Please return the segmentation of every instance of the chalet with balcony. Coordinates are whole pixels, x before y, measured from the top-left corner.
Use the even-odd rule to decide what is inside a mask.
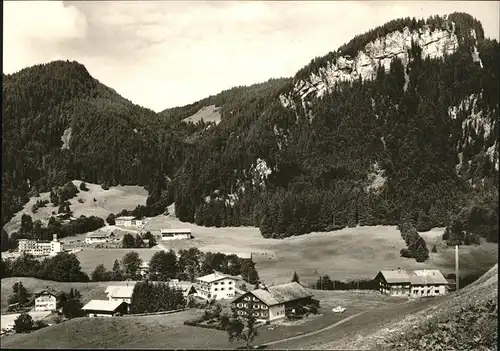
[[[217,272],[201,277],[197,278],[196,281],[195,288],[197,292],[197,296],[206,300],[215,299],[215,300],[226,299],[231,299],[235,297],[236,285],[241,278]]]
[[[232,302],[237,314],[243,316],[250,312],[253,313],[257,320],[262,322],[275,321],[286,317],[287,315],[295,313],[295,310],[300,307],[304,307],[312,305],[319,306],[319,301],[313,299],[313,294],[297,282],[290,283],[268,287],[262,286],[261,288],[253,290],[235,298]]]

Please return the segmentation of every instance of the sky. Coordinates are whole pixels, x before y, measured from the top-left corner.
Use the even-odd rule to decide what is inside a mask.
[[[136,1],[4,1],[3,56],[3,72],[9,74],[31,65],[58,60],[75,60],[85,65],[92,76],[133,102],[158,112],[167,108],[189,104],[234,86],[248,85],[274,78],[292,76],[315,57],[327,54],[354,37],[390,20],[402,17],[425,18],[435,14],[448,14],[454,12],[467,12],[482,22],[487,37],[499,39],[499,24],[500,2],[420,1],[275,1]]]

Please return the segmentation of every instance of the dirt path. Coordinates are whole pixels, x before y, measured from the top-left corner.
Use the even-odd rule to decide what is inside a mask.
[[[266,343],[264,344],[259,345],[259,347],[265,346],[269,346],[285,342],[287,342],[318,334],[338,326],[347,322],[352,319],[357,317],[367,312],[361,312],[343,319],[340,321],[324,328],[309,333],[303,334],[297,336],[291,337],[284,339]]]
[[[272,345],[272,348],[281,349],[342,349],[342,345],[337,342],[347,338],[351,338],[360,333],[366,333],[375,330],[388,322],[398,318],[403,317],[407,314],[416,312],[441,300],[441,298],[430,299],[411,302],[407,301],[363,312],[353,315],[325,328],[312,332],[260,345],[267,348]]]

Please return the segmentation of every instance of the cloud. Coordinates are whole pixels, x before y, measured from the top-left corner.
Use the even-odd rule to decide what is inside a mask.
[[[84,64],[92,75],[130,100],[158,111],[171,107],[190,103],[234,86],[256,83],[273,77],[290,76],[317,56],[322,56],[348,41],[354,36],[393,19],[401,17],[427,17],[434,14],[445,14],[457,11],[467,12],[482,21],[487,36],[498,37],[499,2],[469,2],[359,1],[297,2],[275,1],[215,1],[205,2],[173,1],[143,1],[139,2],[101,1],[51,2],[38,2],[37,8],[43,15],[22,16],[27,12],[33,12],[32,5],[24,2],[6,2],[4,7],[5,17],[9,22],[4,27],[4,72],[8,73],[27,65],[59,58],[76,60]]]
[[[4,27],[3,60],[4,72],[13,72],[30,65],[36,64],[63,57],[64,53],[58,51],[58,45],[66,41],[85,37],[87,25],[86,18],[73,6],[65,7],[61,1],[5,1],[4,6]]]

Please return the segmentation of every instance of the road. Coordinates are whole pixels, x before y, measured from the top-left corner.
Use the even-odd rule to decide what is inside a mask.
[[[443,298],[434,298],[386,306],[357,314],[342,320],[330,326],[314,332],[264,344],[266,349],[321,349],[324,344],[328,343],[328,349],[343,348],[340,344],[336,345],[335,341],[349,337],[354,337],[355,334],[363,333],[367,334],[398,318],[404,317],[405,315],[417,312],[428,306],[438,303]]]

